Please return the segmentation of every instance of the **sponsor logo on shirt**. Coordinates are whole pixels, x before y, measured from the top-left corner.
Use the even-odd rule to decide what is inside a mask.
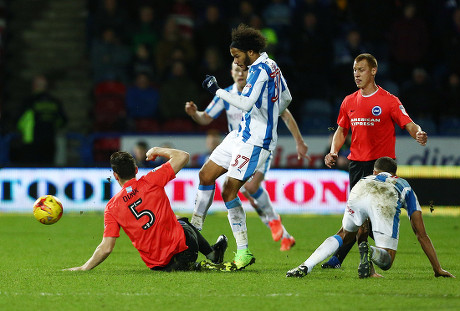
[[[379,116],[382,112],[382,110],[380,106],[374,106],[372,109],[372,114],[375,116]]]
[[[348,214],[353,216],[354,212],[355,213],[347,204],[346,210]]]
[[[352,118],[351,121],[351,125],[354,126],[374,126],[375,124],[380,122],[380,119],[378,118]]]

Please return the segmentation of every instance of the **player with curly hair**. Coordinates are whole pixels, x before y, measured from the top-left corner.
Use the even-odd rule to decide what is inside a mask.
[[[233,58],[233,63],[244,70],[248,70],[248,75],[245,86],[240,94],[231,93],[219,87],[214,76],[207,76],[202,85],[206,90],[235,107],[243,110],[243,118],[238,129],[229,133],[223,141],[213,152],[208,160],[201,169],[199,175],[200,182],[196,198],[194,211],[191,223],[201,228],[207,211],[212,202],[215,191],[215,182],[218,177],[227,173],[222,192],[222,197],[228,212],[228,217],[237,246],[237,252],[233,261],[240,270],[255,262],[255,258],[248,248],[248,239],[245,213],[238,195],[240,189],[267,160],[276,146],[277,140],[277,125],[279,116],[288,106],[292,98],[284,78],[278,66],[263,50],[266,46],[266,40],[261,32],[241,23],[237,28],[232,30],[232,41],[230,45],[230,53]]]
[[[271,234],[274,241],[282,240],[280,250],[285,251],[290,250],[295,244],[295,238],[291,236],[282,223],[280,215],[275,211],[267,191],[262,184],[271,165],[272,155],[267,160],[266,164],[259,168],[249,181],[240,189],[241,193],[248,199],[251,206],[255,209],[261,220],[271,231]],[[239,128],[244,112],[241,110],[229,104],[219,97],[215,96],[204,111],[199,111],[196,105],[193,101],[186,102],[185,107],[186,112],[193,120],[202,125],[207,125],[219,117],[223,110],[226,114],[229,132]],[[289,110],[286,108],[280,116],[289,130],[295,140],[298,159],[302,158],[311,159],[307,154],[309,148],[304,141],[294,118]],[[231,93],[240,94],[246,85],[247,71],[245,71],[234,63],[232,63],[231,74],[235,83],[224,89]],[[200,221],[208,211],[203,211],[203,215],[194,219]],[[202,226],[202,223],[198,223],[197,226]]]

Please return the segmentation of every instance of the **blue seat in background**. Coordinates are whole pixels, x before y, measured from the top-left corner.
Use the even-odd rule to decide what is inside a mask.
[[[309,116],[320,115],[326,115],[330,117],[330,116],[332,112],[332,107],[329,101],[322,99],[307,99],[302,103],[301,112],[303,117]]]
[[[440,118],[439,127],[439,134],[442,135],[450,135],[448,136],[460,135],[460,118],[456,117],[445,116]]]
[[[330,128],[333,127],[335,128],[335,124],[332,123],[330,117],[325,115],[312,115],[310,116],[303,116],[300,126],[300,130],[302,134],[319,135],[329,135],[331,132]]]
[[[429,117],[425,117],[421,118],[413,118],[413,121],[421,127],[423,131],[424,131],[429,135],[437,134],[438,132],[437,126],[433,119]]]

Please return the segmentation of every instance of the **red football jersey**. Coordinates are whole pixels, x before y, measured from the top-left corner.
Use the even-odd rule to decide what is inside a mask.
[[[104,237],[119,237],[120,225],[139,252],[142,259],[149,268],[157,266],[165,266],[170,260],[172,256],[187,249],[184,231],[171,208],[169,200],[165,192],[164,187],[169,181],[175,178],[175,173],[168,162],[138,179],[134,178],[125,183],[121,191],[116,194],[107,204],[104,215]]]
[[[352,94],[347,96],[342,103],[337,121],[338,125],[346,129],[352,129],[352,140],[348,159],[356,161],[369,161],[377,159],[383,156],[387,156],[395,159],[395,129],[394,124],[398,125],[402,128],[412,121],[398,98],[387,91],[379,87],[376,93],[370,96],[363,96],[359,90]]]

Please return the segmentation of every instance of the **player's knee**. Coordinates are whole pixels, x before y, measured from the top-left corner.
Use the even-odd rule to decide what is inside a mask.
[[[342,239],[344,244],[349,244],[353,242],[356,238],[356,232],[339,231],[339,233],[337,235],[341,236]]]
[[[249,194],[253,194],[256,193],[259,187],[256,183],[251,182],[247,182],[243,187],[246,189]]]
[[[215,180],[213,176],[207,170],[202,168],[199,172],[199,176],[200,184],[203,185],[211,185],[215,183]]]
[[[390,269],[392,265],[392,264],[391,260],[390,262],[381,266],[379,266],[381,269],[385,271]]]

